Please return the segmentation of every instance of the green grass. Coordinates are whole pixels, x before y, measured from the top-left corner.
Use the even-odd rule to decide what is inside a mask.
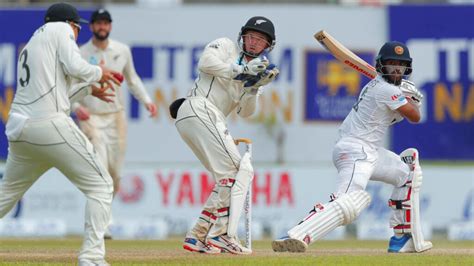
[[[464,167],[473,167],[474,165],[474,161],[470,160],[442,160],[444,161],[438,160],[421,160],[420,165],[421,163],[421,166],[427,165],[431,166],[446,167],[451,167],[455,168]]]
[[[418,254],[390,254],[386,252],[386,241],[360,241],[356,240],[334,241],[322,241],[312,245],[306,253],[276,253],[271,250],[270,241],[255,241],[253,247],[254,253],[249,256],[240,256],[228,254],[212,255],[199,254],[183,251],[181,239],[163,241],[121,241],[115,240],[106,242],[107,254],[107,261],[113,265],[251,265],[264,265],[268,266],[279,265],[474,265],[474,242],[468,241],[451,242],[444,240],[435,240],[433,249],[427,252]],[[0,265],[74,265],[77,260],[77,253],[81,245],[81,239],[69,239],[55,240],[15,239],[0,239]]]

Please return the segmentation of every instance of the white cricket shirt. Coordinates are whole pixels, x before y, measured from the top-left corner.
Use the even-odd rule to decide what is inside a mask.
[[[233,69],[232,64],[241,64],[243,60],[238,48],[234,42],[227,38],[219,38],[209,43],[205,48],[198,63],[199,75],[195,81],[193,88],[189,91],[188,96],[200,96],[205,98],[221,111],[225,117],[238,106],[238,115],[245,117],[253,113],[256,105],[256,96],[243,92],[243,82],[233,79]]]
[[[408,103],[399,87],[388,83],[380,76],[378,76],[369,82],[362,90],[357,101],[349,114],[345,119],[339,129],[339,134],[340,138],[349,137],[355,138],[361,140],[365,143],[369,144],[372,148],[376,149],[382,145],[383,138],[392,122],[399,113],[395,110]]]
[[[60,113],[70,114],[70,104],[69,95],[74,95],[78,93],[82,93],[88,89],[86,86],[76,87],[72,87],[72,78],[87,83],[92,83],[100,80],[102,73],[101,69],[97,66],[93,66],[87,63],[81,56],[75,40],[73,31],[70,25],[64,22],[49,22],[38,28],[23,49],[19,56],[17,70],[17,88],[11,108],[10,113],[16,113],[28,118],[45,118],[54,116]],[[76,89],[78,91],[70,91]]]
[[[97,65],[102,63],[109,69],[123,74],[124,77],[132,94],[143,104],[152,102],[140,78],[137,74],[134,66],[131,51],[128,45],[119,42],[109,38],[108,46],[104,49],[100,49],[93,44],[92,39],[80,47],[81,54],[90,64]],[[79,103],[88,109],[90,113],[97,114],[103,114],[117,112],[124,109],[123,104],[123,94],[120,86],[115,86],[115,96],[112,103],[104,102],[92,96],[86,96]]]

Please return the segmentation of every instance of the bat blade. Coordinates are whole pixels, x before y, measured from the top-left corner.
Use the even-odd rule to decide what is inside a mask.
[[[334,38],[330,34],[323,30],[321,30],[314,35],[314,37],[317,41],[337,59],[346,65],[352,68],[358,72],[372,79],[376,77],[377,73],[374,67],[348,49]]]

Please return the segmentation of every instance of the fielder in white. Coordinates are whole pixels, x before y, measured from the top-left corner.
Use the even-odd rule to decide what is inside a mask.
[[[114,195],[119,190],[120,182],[120,175],[125,154],[127,123],[123,103],[123,97],[120,86],[115,86],[116,96],[111,104],[99,100],[94,97],[86,96],[79,102],[73,105],[74,110],[79,121],[79,125],[84,134],[89,138],[97,152],[100,159],[107,168],[114,181]],[[157,116],[157,109],[155,104],[153,103],[136,71],[134,66],[131,52],[129,46],[109,38],[112,27],[112,19],[110,13],[104,9],[99,9],[92,13],[90,21],[90,26],[93,36],[88,42],[80,47],[82,57],[87,60],[90,64],[97,65],[101,64],[117,72],[122,73],[129,86],[131,92],[146,108],[152,117]]]
[[[263,54],[271,51],[275,44],[275,35],[273,23],[265,17],[251,17],[241,29],[238,39],[238,46],[228,38],[215,39],[206,46],[198,63],[199,75],[187,97],[176,101],[170,107],[171,116],[176,118],[176,126],[182,138],[192,150],[201,162],[212,174],[216,182],[214,189],[204,206],[203,210],[194,227],[187,233],[183,246],[186,250],[205,253],[219,253],[225,251],[237,254],[251,254],[251,250],[242,246],[237,237],[237,224],[243,210],[243,206],[249,185],[253,177],[253,170],[248,153],[241,157],[232,137],[229,132],[226,123],[226,118],[234,109],[242,117],[248,117],[255,111],[258,93],[262,86],[266,85],[274,80],[278,74],[278,69],[264,58]]]
[[[398,155],[381,147],[383,138],[389,126],[406,118],[411,122],[416,123],[420,122],[420,113],[419,109],[423,95],[415,88],[414,84],[402,78],[412,73],[412,59],[406,46],[399,42],[387,42],[381,48],[376,60],[376,67],[378,75],[363,88],[357,101],[339,129],[339,138],[333,150],[333,161],[338,171],[337,190],[327,204],[317,204],[299,224],[288,231],[288,236],[273,241],[272,246],[274,251],[304,252],[308,246],[340,225],[346,225],[354,221],[365,207],[369,205],[371,198],[365,190],[368,180],[381,181],[394,186],[389,205],[393,210],[389,225],[394,229],[394,235],[390,240],[388,252],[421,252],[432,248],[431,242],[424,240],[420,225],[419,192],[422,182],[422,173],[420,168],[418,151],[412,147]]]
[[[84,241],[79,256],[79,265],[108,265],[105,260],[105,248],[103,236],[109,219],[113,188],[111,177],[98,159],[91,144],[78,128],[70,116],[70,101],[91,94],[105,101],[111,101],[108,97],[114,95],[105,92],[110,86],[100,88],[88,85],[95,82],[119,82],[113,77],[114,73],[102,67],[91,65],[81,58],[76,41],[81,27],[78,23],[83,22],[75,8],[69,4],[59,3],[51,6],[46,12],[44,25],[38,28],[20,53],[17,70],[17,88],[6,126],[6,134],[9,141],[9,149],[4,176],[0,183],[0,217],[4,217],[38,178],[53,166],[61,171],[87,198],[85,213],[85,230]],[[72,86],[71,82],[72,78],[82,81],[83,83]]]

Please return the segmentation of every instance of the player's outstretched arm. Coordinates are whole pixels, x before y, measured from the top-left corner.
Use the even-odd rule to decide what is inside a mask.
[[[407,98],[408,102],[404,105],[398,108],[397,110],[403,117],[407,118],[410,122],[417,123],[420,121],[421,117],[419,109],[416,105],[411,99]]]
[[[145,106],[147,110],[152,118],[156,117],[158,113],[157,112],[157,107],[154,103],[150,102],[151,103],[146,103]]]

